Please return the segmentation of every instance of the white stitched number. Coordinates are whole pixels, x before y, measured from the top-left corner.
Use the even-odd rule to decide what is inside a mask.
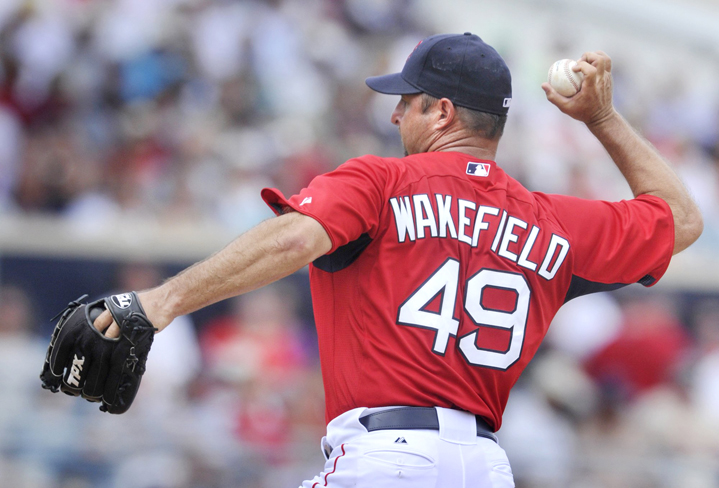
[[[434,342],[433,351],[438,354],[444,355],[447,347],[450,335],[455,337],[458,330],[459,321],[453,317],[459,277],[459,262],[450,258],[418,289],[400,306],[398,316],[398,324],[433,329],[437,331]],[[439,313],[423,310],[425,306],[433,300],[440,293],[442,293]]]
[[[531,290],[522,274],[483,269],[467,280],[465,290],[464,309],[475,323],[482,326],[511,330],[511,337],[508,349],[504,352],[485,349],[477,347],[478,329],[459,338],[458,346],[464,358],[473,365],[505,370],[519,359],[523,343],[528,315]],[[398,324],[437,330],[432,351],[441,355],[445,354],[450,336],[456,336],[460,322],[453,317],[459,281],[459,262],[450,258],[421,286],[399,307]],[[486,287],[503,289],[516,292],[517,296],[514,311],[507,311],[487,309],[482,304],[482,295]],[[424,309],[441,292],[440,312],[431,312]]]
[[[508,350],[504,352],[480,349],[477,345],[478,330],[459,338],[459,349],[470,364],[505,370],[519,359],[523,343],[528,313],[530,297],[530,289],[524,277],[520,274],[483,269],[468,281],[466,290],[465,309],[476,324],[511,330],[511,338]],[[482,293],[487,286],[515,291],[517,295],[516,305],[514,310],[510,312],[485,309],[482,305]]]

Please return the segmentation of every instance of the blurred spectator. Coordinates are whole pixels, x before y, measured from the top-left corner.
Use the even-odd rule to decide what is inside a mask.
[[[528,385],[519,385],[513,388],[503,419],[503,425],[498,434],[503,447],[512,461],[515,481],[518,487],[535,488],[558,486],[572,486],[573,466],[577,463],[578,443],[577,435],[569,419],[565,417],[556,409],[539,388]]]
[[[0,102],[0,214],[7,211],[12,210],[15,205],[13,198],[13,191],[17,182],[18,175],[20,172],[20,161],[22,160],[25,147],[24,144],[24,133],[22,132],[20,124],[16,114],[4,106]]]
[[[272,384],[285,385],[293,383],[293,375],[300,372],[296,369],[308,363],[304,350],[300,325],[294,311],[295,291],[283,284],[277,284],[232,299],[232,314],[214,320],[202,329],[201,342],[209,373],[220,379],[240,383],[258,380]]]
[[[46,347],[46,338],[41,339],[33,334],[34,327],[32,307],[27,295],[22,289],[9,285],[3,285],[0,289],[0,367],[4,373],[0,377],[0,424],[0,474],[0,486],[22,486],[42,488],[49,487],[52,474],[48,467],[22,456],[27,444],[27,433],[36,419],[27,413],[36,411],[44,393],[40,387],[38,378],[44,359]]]
[[[676,316],[675,311],[665,298],[656,297],[644,299],[635,299],[625,305],[622,329],[616,337],[586,361],[585,365],[588,372],[605,389],[623,399],[631,399],[652,388],[665,384],[671,384],[687,357],[691,343],[689,336]]]
[[[7,284],[0,288],[0,368],[7,373],[0,375],[0,391],[7,392],[0,396],[0,429],[3,433],[0,437],[0,443],[12,446],[13,429],[22,418],[25,411],[31,407],[39,391],[38,376],[44,360],[45,338],[40,339],[33,332],[35,327],[31,304],[26,293],[21,289]]]
[[[214,320],[202,330],[201,342],[209,376],[218,381],[235,386],[238,396],[236,434],[243,440],[273,459],[281,459],[286,455],[283,450],[292,438],[291,422],[293,404],[304,394],[303,384],[310,379],[308,353],[302,331],[295,310],[296,292],[281,283],[266,287],[233,300],[233,310],[231,315]]]
[[[691,398],[696,406],[698,413],[714,424],[712,430],[716,435],[719,449],[719,299],[713,298],[701,302],[697,308],[695,318],[696,341],[699,346],[698,355],[692,369],[690,384]]]
[[[594,355],[608,343],[614,339],[621,329],[622,319],[622,310],[614,297],[609,293],[596,293],[576,298],[565,304],[559,311],[553,320],[547,335],[545,343],[550,345],[579,361],[583,361]]]

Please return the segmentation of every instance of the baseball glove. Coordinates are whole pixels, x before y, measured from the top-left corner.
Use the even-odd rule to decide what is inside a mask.
[[[60,318],[54,330],[40,377],[43,388],[56,392],[60,390],[69,395],[80,396],[92,402],[101,402],[100,410],[119,415],[129,409],[139,388],[146,362],[156,330],[147,318],[135,292],[115,295],[87,304],[82,303],[86,295],[72,302],[59,314]],[[116,338],[107,338],[93,326],[94,321],[105,309],[109,310],[113,318],[120,328],[120,336]]]

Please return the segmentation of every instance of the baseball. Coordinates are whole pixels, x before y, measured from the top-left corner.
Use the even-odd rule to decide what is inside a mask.
[[[555,62],[550,68],[548,75],[548,81],[553,88],[560,94],[566,97],[571,97],[577,93],[580,89],[584,76],[582,72],[576,72],[572,69],[577,63],[573,60],[567,59],[563,59]]]

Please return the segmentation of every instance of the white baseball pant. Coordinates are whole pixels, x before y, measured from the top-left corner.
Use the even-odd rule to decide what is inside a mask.
[[[322,438],[322,448],[327,460],[323,472],[311,480],[304,481],[300,488],[509,488],[515,487],[510,466],[505,451],[493,440],[478,435],[475,417],[470,413],[436,407],[440,430],[413,429],[368,431],[358,420],[369,409],[359,408],[348,411],[334,419],[328,424],[326,437]]]

